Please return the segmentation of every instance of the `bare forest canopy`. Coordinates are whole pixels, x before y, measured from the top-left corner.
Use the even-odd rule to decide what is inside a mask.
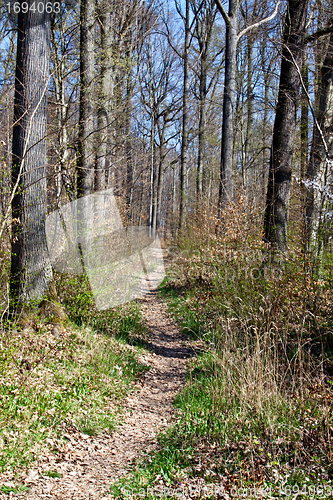
[[[45,226],[47,215],[80,197],[107,190],[114,193],[123,226],[144,226],[168,241],[184,234],[198,216],[208,221],[213,234],[224,232],[224,211],[239,199],[246,200],[246,210],[253,215],[266,244],[284,252],[288,247],[288,231],[297,237],[304,250],[318,255],[331,244],[332,196],[332,162],[333,37],[332,33],[333,5],[331,1],[197,0],[169,1],[113,0],[51,1],[41,0],[1,1],[0,45],[1,237],[11,248],[11,297],[40,300],[48,291],[53,273],[46,241]]]

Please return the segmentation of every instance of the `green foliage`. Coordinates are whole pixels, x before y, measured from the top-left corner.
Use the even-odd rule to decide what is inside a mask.
[[[8,494],[15,493],[13,494],[18,494],[30,490],[30,488],[24,485],[13,486],[1,485],[0,488],[0,492],[2,492]]]
[[[206,324],[200,315],[199,307],[195,300],[193,300],[193,291],[188,293],[186,300],[183,299],[183,297],[174,297],[170,304],[170,312],[177,316],[178,323],[181,328],[183,333],[187,333],[195,338],[198,338],[206,333]]]
[[[116,424],[119,405],[131,386],[131,382],[146,368],[137,361],[135,352],[112,337],[93,332],[90,328],[65,330],[56,340],[45,327],[37,332],[25,329],[23,332],[11,331],[2,339],[2,349],[0,353],[0,370],[2,374],[0,389],[1,408],[0,421],[0,470],[15,469],[29,464],[51,442],[52,451],[61,450],[65,429],[73,429],[91,435],[113,430]]]
[[[115,336],[116,337],[134,345],[144,345],[146,340],[146,330],[143,324],[139,304],[135,302],[131,302],[105,311],[98,311],[95,305],[87,276],[67,275],[57,275],[56,279],[59,298],[69,317],[76,325],[80,326],[85,325],[89,326],[96,331]]]
[[[146,330],[143,324],[139,304],[135,303],[100,312],[95,307],[88,280],[85,276],[56,275],[55,280],[60,303],[68,315],[64,330],[62,322],[57,325],[56,333],[52,333],[52,318],[48,300],[41,307],[29,309],[21,319],[8,321],[6,307],[8,303],[7,287],[10,258],[9,246],[2,242],[0,257],[1,330],[0,355],[0,471],[12,470],[27,466],[41,454],[49,449],[55,453],[61,452],[64,445],[65,434],[76,432],[92,435],[112,431],[117,424],[122,400],[131,388],[133,380],[147,368],[137,361],[136,352],[125,344],[145,344]],[[4,486],[2,492],[18,491],[16,487]],[[49,477],[58,477],[54,471],[49,471]]]
[[[44,470],[43,475],[45,475],[52,478],[61,478],[62,476],[62,474],[56,471],[45,471]]]

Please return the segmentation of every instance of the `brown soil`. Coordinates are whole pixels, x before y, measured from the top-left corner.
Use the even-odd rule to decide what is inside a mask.
[[[158,447],[157,435],[170,424],[174,412],[172,404],[176,394],[185,385],[186,361],[195,355],[188,342],[180,333],[178,328],[167,313],[166,306],[153,292],[141,299],[143,313],[151,335],[149,351],[140,356],[140,361],[151,367],[136,384],[135,389],[124,402],[124,422],[113,434],[94,437],[86,436],[74,431],[65,435],[69,440],[61,459],[57,456],[43,456],[25,478],[24,483],[31,488],[28,493],[12,494],[9,498],[22,498],[26,500],[49,499],[68,500],[109,499],[110,484],[130,472],[137,460]],[[62,478],[51,478],[42,474],[51,470],[62,474]],[[0,498],[8,498],[0,493]]]

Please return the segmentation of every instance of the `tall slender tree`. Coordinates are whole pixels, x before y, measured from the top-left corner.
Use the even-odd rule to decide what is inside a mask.
[[[287,244],[287,230],[288,208],[290,193],[293,155],[296,125],[296,116],[300,95],[300,74],[302,66],[305,31],[308,7],[308,1],[300,0],[289,0],[286,14],[282,45],[282,56],[279,91],[274,127],[269,173],[266,204],[264,224],[265,240],[275,247],[282,251],[286,250]]]
[[[217,11],[214,0],[205,0],[201,2],[198,0],[191,0],[192,11],[194,12],[196,19],[194,30],[194,35],[198,42],[199,54],[199,69],[198,73],[199,85],[199,119],[198,142],[197,177],[197,200],[202,201],[203,191],[204,166],[205,158],[206,127],[207,109],[207,96],[212,79],[208,85],[208,77],[210,52],[210,48],[213,31],[213,27]],[[216,58],[217,53],[214,58]]]
[[[233,177],[232,173],[233,159],[234,129],[234,104],[236,84],[237,50],[237,45],[240,38],[251,30],[273,19],[277,13],[279,1],[276,4],[273,14],[246,27],[238,33],[238,19],[241,1],[239,0],[229,0],[228,14],[220,0],[214,0],[226,23],[225,73],[224,84],[223,109],[221,148],[220,178],[219,189],[219,207],[220,213],[223,208],[233,197]]]
[[[318,255],[323,245],[326,236],[323,231],[325,218],[324,210],[328,200],[333,195],[329,188],[333,179],[333,170],[332,166],[333,148],[332,130],[333,126],[333,109],[332,105],[333,95],[333,33],[331,33],[326,55],[321,70],[319,106],[313,132],[310,159],[308,164],[307,175],[309,182],[306,201],[306,246],[315,251]],[[329,23],[333,25],[333,18]]]
[[[78,180],[78,196],[90,195],[93,191],[95,173],[94,134],[94,127],[96,100],[94,90],[95,66],[94,48],[95,0],[82,0],[81,4],[80,19],[80,106],[79,129],[79,157]]]
[[[185,204],[186,182],[186,175],[188,159],[188,142],[189,138],[188,125],[188,118],[189,82],[189,54],[191,37],[190,36],[190,0],[185,0],[185,16],[182,16],[184,21],[185,31],[185,35],[183,57],[184,76],[183,79],[183,99],[182,130],[181,151],[180,168],[180,199],[179,222],[179,229],[183,229],[185,221]],[[179,7],[177,12],[180,12]]]
[[[97,154],[95,180],[95,191],[101,190],[105,187],[107,178],[109,175],[109,162],[108,146],[110,139],[110,127],[114,81],[112,53],[113,39],[113,31],[114,15],[106,1],[102,1],[99,7],[98,18],[100,27],[101,39],[101,48],[98,99],[97,115],[98,119]]]

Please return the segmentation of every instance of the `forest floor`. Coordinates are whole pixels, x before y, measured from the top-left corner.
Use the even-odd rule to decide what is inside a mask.
[[[167,307],[154,291],[141,299],[143,316],[150,333],[150,340],[147,351],[140,355],[139,361],[150,367],[137,382],[134,389],[124,402],[123,415],[123,422],[113,433],[96,436],[83,435],[75,429],[67,432],[68,443],[61,457],[57,455],[41,456],[22,482],[31,489],[21,493],[0,494],[0,498],[20,498],[28,500],[46,499],[77,500],[110,498],[110,485],[126,475],[133,469],[135,462],[158,447],[157,435],[170,424],[174,414],[173,401],[176,395],[186,383],[186,367],[188,359],[196,355],[189,342],[188,337],[185,338],[167,312]],[[52,469],[57,477],[48,477],[43,473]]]

